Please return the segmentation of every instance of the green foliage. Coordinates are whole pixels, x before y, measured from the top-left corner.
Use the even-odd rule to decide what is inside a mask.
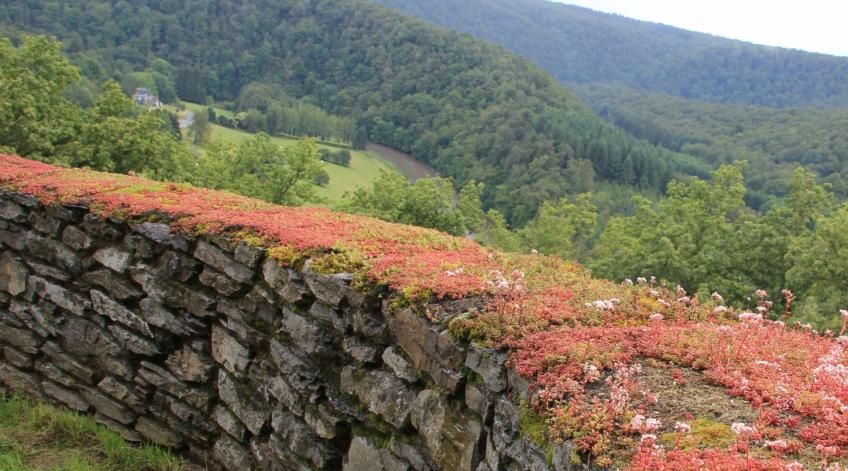
[[[563,82],[575,84],[598,83],[618,83],[634,88],[705,101],[784,107],[791,106],[820,106],[848,105],[848,86],[844,80],[848,73],[848,61],[844,58],[757,45],[592,11],[584,8],[539,0],[467,0],[460,2],[449,0],[376,0],[382,4],[452,29],[472,34],[502,46],[532,60]]]
[[[225,189],[279,204],[296,205],[309,201],[318,201],[313,182],[322,173],[316,144],[313,140],[305,139],[285,148],[274,143],[268,135],[260,133],[247,139],[238,145],[224,142],[213,142],[208,149],[205,156],[200,158],[199,171],[195,178],[195,183],[215,189]]]
[[[838,314],[839,309],[848,309],[848,265],[845,261],[848,256],[848,205],[844,205],[830,216],[819,220],[814,230],[803,234],[791,242],[786,256],[789,267],[786,277],[788,283],[802,293],[800,311],[804,320],[838,331],[842,321]]]
[[[482,186],[471,182],[464,187],[460,195],[458,204],[454,204],[455,193],[452,181],[446,178],[434,177],[422,178],[413,183],[397,173],[383,171],[370,189],[360,188],[349,195],[349,200],[342,208],[348,211],[376,217],[389,221],[438,229],[454,235],[465,235],[468,231],[473,231],[482,219],[482,210],[479,196]]]
[[[537,216],[528,223],[519,233],[526,246],[531,247],[546,255],[557,255],[564,259],[582,259],[588,254],[590,238],[595,234],[597,226],[597,208],[592,204],[592,194],[585,193],[576,197],[574,202],[564,197],[558,203],[545,202],[539,210]]]
[[[15,48],[8,40],[0,38],[0,120],[0,145],[11,151],[34,158],[54,161],[61,160],[56,157],[60,147],[73,140],[80,117],[79,109],[63,96],[64,89],[79,79],[79,71],[62,58],[59,44],[44,37],[26,37],[19,48]]]

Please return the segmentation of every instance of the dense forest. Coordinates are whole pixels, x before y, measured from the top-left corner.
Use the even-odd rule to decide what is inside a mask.
[[[814,106],[831,107],[848,105],[848,59],[793,50],[762,46],[598,12],[584,8],[539,0],[374,0],[379,3],[458,31],[466,32],[500,45],[534,61],[562,81],[570,84],[617,83],[641,90],[658,92],[706,101],[780,107]]]
[[[225,1],[160,2],[56,1],[41,0],[0,6],[0,23],[9,31],[21,30],[53,34],[64,41],[67,53],[87,77],[90,69],[113,76],[148,70],[159,59],[172,66],[176,95],[192,101],[206,95],[218,100],[236,100],[245,87],[258,82],[280,87],[288,96],[314,103],[329,114],[352,118],[370,140],[406,151],[427,162],[462,185],[471,180],[485,182],[484,205],[498,209],[512,225],[524,225],[543,203],[580,191],[587,181],[595,179],[660,192],[675,172],[706,175],[708,168],[693,158],[666,150],[635,138],[593,114],[582,102],[529,62],[469,36],[448,32],[362,1],[290,0],[242,3]]]
[[[622,86],[600,85],[577,86],[576,91],[601,115],[631,133],[658,145],[697,157],[712,166],[744,159],[748,164],[744,170],[749,190],[747,198],[750,207],[763,208],[777,196],[785,196],[789,189],[789,180],[794,168],[801,165],[819,175],[819,180],[830,184],[836,194],[843,198],[848,197],[848,133],[848,108],[821,109],[815,108],[787,108],[781,109],[729,104],[714,104],[667,95],[639,92]]]
[[[848,196],[844,181],[848,174],[848,138],[844,131],[848,117],[848,83],[843,78],[848,70],[848,59],[750,44],[541,0],[471,0],[459,3],[446,0],[376,0],[382,4],[459,31],[468,32],[530,58],[566,84],[597,113],[632,134],[673,151],[693,156],[710,168],[740,160],[749,162],[744,171],[749,189],[745,200],[754,209],[764,209],[788,193],[792,170],[799,164],[819,174],[819,182],[829,182],[838,196]]]

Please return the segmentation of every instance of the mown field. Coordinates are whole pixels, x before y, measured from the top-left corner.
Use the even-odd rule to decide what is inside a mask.
[[[359,187],[370,187],[372,182],[379,176],[382,170],[395,171],[402,171],[390,160],[376,151],[361,151],[351,150],[352,156],[350,166],[346,167],[329,163],[324,163],[324,168],[330,177],[329,185],[317,187],[319,196],[326,199],[326,204],[331,206],[342,201],[344,193],[354,190]],[[234,143],[238,143],[250,136],[250,132],[229,128],[215,124],[211,124],[211,139]],[[281,146],[285,147],[298,142],[296,138],[273,136],[272,141]],[[206,111],[206,106],[184,102],[187,110],[197,113]],[[319,147],[335,150],[343,149],[348,147],[330,145],[322,142]],[[231,112],[218,108],[214,108],[216,114],[231,117]]]

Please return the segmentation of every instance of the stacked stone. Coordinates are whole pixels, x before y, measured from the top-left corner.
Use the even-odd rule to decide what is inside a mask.
[[[131,441],[148,440],[170,447],[213,469],[257,469],[436,470],[569,469],[568,448],[556,446],[553,457],[520,436],[518,399],[527,394],[527,384],[504,368],[505,355],[473,346],[462,347],[448,337],[444,322],[433,323],[408,309],[392,311],[377,289],[368,293],[351,288],[351,274],[319,274],[308,260],[300,270],[286,268],[266,256],[264,250],[225,237],[206,234],[195,237],[174,232],[162,214],[131,221],[99,217],[82,206],[42,205],[30,196],[0,190],[0,381],[9,388],[89,414]]]

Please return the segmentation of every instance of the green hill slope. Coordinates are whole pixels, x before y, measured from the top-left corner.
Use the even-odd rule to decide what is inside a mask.
[[[177,2],[144,1],[115,3],[102,0],[66,1],[37,0],[25,3],[0,6],[0,22],[5,28],[54,34],[64,41],[68,53],[86,70],[100,66],[113,76],[160,65],[156,57],[170,62],[177,94],[208,95],[218,100],[233,99],[246,84],[262,82],[280,85],[290,96],[307,99],[332,114],[351,117],[366,130],[371,141],[409,152],[461,183],[471,179],[486,182],[485,203],[502,211],[512,223],[523,224],[543,201],[559,198],[577,187],[568,183],[587,179],[573,162],[590,159],[597,179],[650,190],[662,189],[674,172],[705,174],[707,168],[695,159],[659,148],[637,139],[597,117],[580,100],[531,63],[467,35],[448,32],[358,0],[259,1],[247,3],[220,0]]]
[[[459,2],[448,0],[374,0],[378,3],[456,30],[473,34],[518,53],[536,62],[560,80],[569,83],[618,83],[645,91],[653,91],[713,102],[782,107],[789,106],[848,106],[848,58],[757,45],[684,30],[660,24],[645,22],[544,0],[466,0]]]

